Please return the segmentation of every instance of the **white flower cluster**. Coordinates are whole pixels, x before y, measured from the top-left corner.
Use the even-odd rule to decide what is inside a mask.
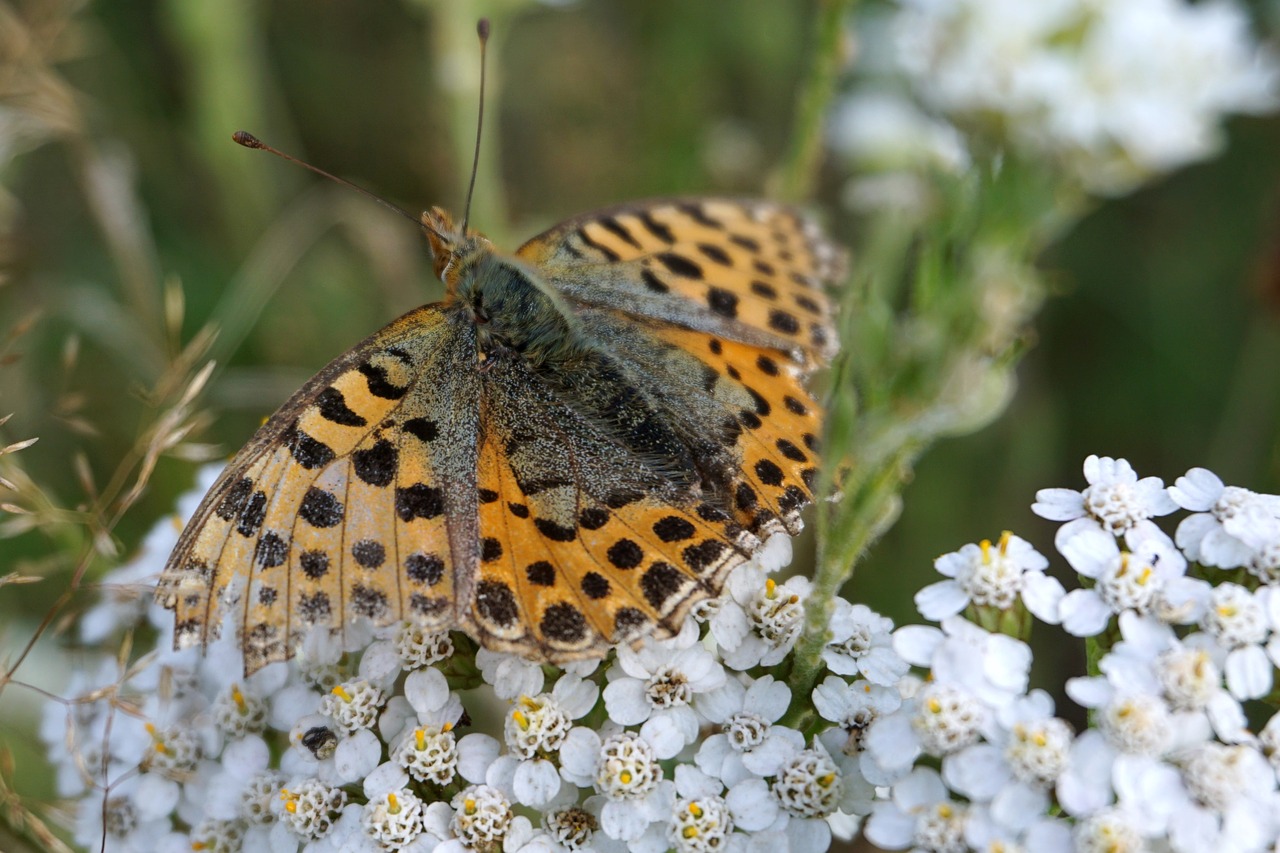
[[[1280,714],[1251,731],[1242,702],[1272,696],[1280,649],[1280,498],[1226,486],[1210,472],[1194,468],[1167,490],[1157,478],[1140,479],[1124,460],[1089,457],[1084,490],[1042,489],[1033,509],[1060,523],[1056,547],[1085,583],[1070,592],[1045,572],[1049,561],[1016,535],[970,545],[936,560],[943,580],[920,591],[916,604],[937,625],[895,626],[865,606],[836,598],[818,684],[805,696],[779,677],[790,663],[811,586],[799,577],[778,584],[765,570],[789,560],[789,540],[774,538],[760,559],[733,574],[723,599],[703,605],[678,636],[560,671],[485,651],[456,650],[449,635],[427,635],[410,625],[348,632],[345,649],[327,636],[313,636],[298,658],[243,678],[239,647],[219,640],[206,651],[171,652],[171,614],[149,607],[158,647],[125,669],[107,655],[69,688],[70,702],[50,702],[43,733],[58,767],[59,793],[79,801],[77,841],[111,851],[380,851],[518,853],[818,853],[860,830],[880,848],[928,851],[1135,851],[1270,850],[1280,837]],[[1033,654],[1023,641],[1033,617],[1098,644],[1096,675],[1069,680],[1066,694],[1092,714],[1093,726],[1077,735],[1044,691],[1027,689]],[[141,612],[114,600],[92,612],[83,624],[99,640],[136,626]],[[1171,540],[1153,521],[1180,508],[1190,511]],[[135,584],[146,573],[135,563],[119,573]],[[157,570],[162,553],[148,549],[140,561]],[[1235,582],[1213,582],[1224,568]]]
[[[1219,123],[1225,113],[1269,111],[1277,106],[1277,64],[1253,39],[1247,11],[1230,0],[1197,3],[1184,0],[1054,0],[1045,3],[1016,0],[902,0],[894,24],[897,62],[922,103],[936,114],[984,132],[1026,154],[1055,162],[1088,190],[1105,193],[1125,192],[1143,180],[1213,154],[1220,145]],[[938,141],[947,137],[929,118],[912,115],[912,106],[878,91],[856,95],[844,114],[888,123],[881,131],[845,121],[844,146],[864,158],[886,150],[930,152],[925,162],[937,161]]]
[[[758,558],[732,574],[724,598],[704,604],[675,638],[617,650],[604,661],[554,670],[484,650],[456,652],[450,635],[428,635],[411,625],[348,629],[344,642],[316,633],[293,661],[269,665],[246,679],[231,625],[205,650],[172,651],[172,614],[144,601],[181,524],[165,519],[135,562],[107,577],[108,596],[82,620],[84,641],[111,648],[127,629],[156,634],[154,649],[124,669],[108,651],[68,688],[69,701],[48,703],[43,734],[58,769],[59,794],[79,801],[76,840],[89,849],[112,851],[374,851],[532,853],[678,850],[684,853],[826,850],[835,830],[849,836],[875,796],[838,739],[828,742],[779,723],[794,704],[791,688],[764,670],[785,661],[799,637],[810,583],[801,577],[778,582],[767,575],[791,559],[788,537],[772,538]],[[831,671],[857,676],[888,697],[908,666],[891,650],[889,620],[842,600],[835,614],[826,660]],[[216,472],[205,472],[197,496]]]
[[[1205,469],[1193,469],[1167,489],[1158,478],[1139,478],[1126,461],[1091,456],[1085,464],[1086,489],[1042,489],[1033,508],[1040,516],[1063,523],[1054,544],[1085,584],[1069,592],[1043,573],[1048,560],[1012,534],[940,557],[935,566],[948,579],[921,590],[916,599],[924,616],[942,620],[941,629],[909,625],[893,633],[893,649],[929,674],[913,691],[901,685],[902,705],[866,724],[843,724],[860,742],[863,778],[890,787],[888,801],[875,804],[865,835],[882,848],[934,851],[1139,851],[1272,850],[1280,835],[1280,714],[1251,733],[1242,701],[1270,697],[1280,656],[1280,589],[1272,558],[1280,544],[1280,498],[1227,486]],[[1010,636],[988,633],[973,623],[1020,629],[1020,622],[999,619],[1021,609],[1078,637],[1091,637],[1102,651],[1094,676],[1068,680],[1066,693],[1090,712],[1093,726],[1076,735],[1043,691],[1027,689],[1031,650]],[[1172,540],[1152,519],[1189,509]],[[1244,569],[1247,586],[1225,580],[1215,569]],[[822,687],[814,701],[823,710]]]

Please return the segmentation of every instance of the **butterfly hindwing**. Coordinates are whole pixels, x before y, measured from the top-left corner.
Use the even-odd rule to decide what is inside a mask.
[[[490,364],[484,375],[484,428],[479,477],[481,556],[472,627],[491,647],[527,654],[532,646],[541,658],[560,662],[600,654],[601,648],[648,633],[667,635],[677,631],[688,607],[719,590],[729,569],[746,559],[759,543],[722,512],[689,499],[637,457],[629,453],[591,417],[556,396],[516,358],[500,358]]]

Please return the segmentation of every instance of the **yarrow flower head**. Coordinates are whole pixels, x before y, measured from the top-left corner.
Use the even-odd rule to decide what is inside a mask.
[[[1081,491],[1060,488],[1044,489],[1037,492],[1036,501],[1032,508],[1035,513],[1050,520],[1058,521],[1089,520],[1090,526],[1114,536],[1128,536],[1135,532],[1150,534],[1157,529],[1150,519],[1171,513],[1178,507],[1167,493],[1161,480],[1155,476],[1139,479],[1128,461],[1090,455],[1084,463],[1084,474],[1089,485]]]
[[[1236,486],[1227,486],[1212,472],[1202,468],[1192,468],[1168,490],[1172,501],[1193,513],[1181,521],[1176,531],[1176,542],[1189,559],[1210,567],[1229,569],[1244,566],[1264,583],[1273,584],[1280,583],[1280,505],[1280,496],[1260,494]]]
[[[1044,573],[1049,561],[1024,540],[1006,531],[995,546],[988,540],[965,546],[958,551],[944,555],[935,561],[935,568],[949,580],[927,586],[916,594],[916,604],[924,618],[937,621],[959,613],[967,606],[1007,611],[1020,601],[1038,618],[1049,623],[1057,622],[1058,605],[1064,593],[1061,583]]]

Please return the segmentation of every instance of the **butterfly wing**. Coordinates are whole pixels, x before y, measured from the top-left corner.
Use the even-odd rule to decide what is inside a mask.
[[[739,523],[762,537],[779,526],[795,533],[801,526],[799,511],[810,499],[818,462],[821,411],[804,386],[808,373],[829,358],[836,346],[830,303],[823,289],[843,276],[844,253],[824,237],[818,227],[792,208],[767,202],[708,199],[675,199],[629,204],[570,220],[525,243],[516,255],[537,265],[550,284],[576,304],[585,327],[625,360],[651,396],[668,399],[672,420],[690,425],[689,440],[700,448],[698,456],[727,471],[724,500]]]
[[[355,617],[366,617],[381,625],[410,614],[429,627],[444,628],[458,623],[458,603],[471,593],[462,587],[469,573],[455,570],[474,550],[478,386],[473,327],[436,306],[425,306],[401,318],[328,365],[289,400],[233,459],[188,523],[161,577],[156,597],[176,612],[176,645],[203,643],[218,632],[224,616],[243,633],[246,672],[289,656],[302,633],[315,626],[340,631]]]
[[[815,223],[790,206],[757,200],[690,198],[635,202],[569,220],[526,242],[515,254],[537,266],[553,286],[576,301],[615,308],[634,316],[650,318],[784,351],[799,349],[807,368],[828,361],[838,345],[831,323],[831,308],[823,287],[837,283],[844,275],[844,251],[830,242]]]
[[[610,645],[652,633],[662,637],[678,631],[686,612],[696,602],[719,591],[729,570],[749,557],[760,542],[723,512],[696,500],[619,441],[617,434],[558,394],[521,359],[510,354],[490,358],[483,373],[482,438],[479,465],[481,556],[475,599],[465,627],[486,646],[556,663],[602,655]]]

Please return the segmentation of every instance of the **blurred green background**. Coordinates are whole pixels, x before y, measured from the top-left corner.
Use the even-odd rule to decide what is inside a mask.
[[[0,1],[0,417],[0,445],[38,435],[39,443],[13,457],[55,505],[73,511],[87,502],[76,454],[101,488],[191,372],[179,349],[212,322],[220,332],[207,354],[220,362],[201,404],[208,415],[194,439],[230,452],[313,371],[400,313],[440,295],[418,229],[359,196],[229,140],[240,127],[415,211],[435,203],[460,213],[470,161],[478,71],[473,25],[480,14],[493,17],[487,134],[472,223],[507,248],[567,215],[633,198],[680,193],[760,193],[787,146],[796,91],[811,50],[813,2],[604,0],[556,6],[516,2],[159,0],[99,2]],[[1055,295],[1040,316],[1010,412],[978,434],[944,441],[924,457],[906,491],[904,516],[860,569],[852,594],[902,621],[911,617],[910,592],[931,581],[934,557],[1009,527],[1050,554],[1054,527],[1028,511],[1037,487],[1084,485],[1079,466],[1087,453],[1127,457],[1140,472],[1172,480],[1194,465],[1208,466],[1229,482],[1275,493],[1280,481],[1280,118],[1234,120],[1224,156],[1098,208],[1042,260]],[[11,656],[70,580],[87,535],[63,512],[58,525],[0,541],[0,571],[41,576],[39,584],[0,587],[0,641]],[[38,707],[36,695],[11,685],[0,697],[0,744],[15,751],[19,791],[46,800],[52,789],[30,737]],[[192,481],[192,462],[162,458],[148,489],[111,531],[126,554]],[[856,247],[860,224],[836,203],[848,172],[830,160],[815,204],[841,241]],[[33,659],[56,670],[59,636],[48,634]],[[112,564],[102,558],[89,565],[89,582]],[[1079,666],[1041,654],[1040,666]]]

